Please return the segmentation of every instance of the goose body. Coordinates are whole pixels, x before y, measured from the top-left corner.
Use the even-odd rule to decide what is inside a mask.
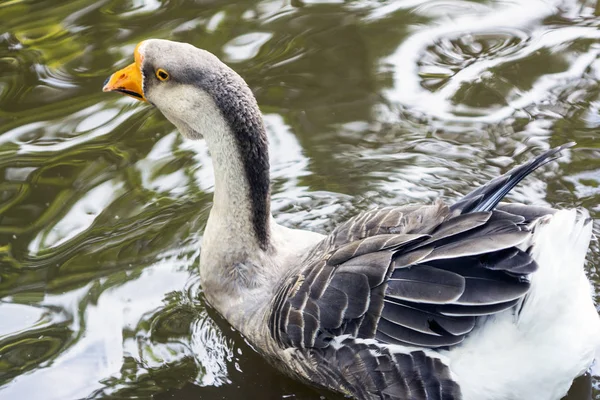
[[[203,236],[200,271],[205,298],[273,364],[295,378],[360,399],[444,400],[558,399],[566,393],[573,378],[587,371],[600,344],[600,321],[591,297],[591,288],[583,267],[592,232],[591,220],[585,210],[561,210],[500,203],[503,197],[528,174],[556,157],[565,146],[548,151],[450,204],[438,201],[433,204],[380,208],[357,215],[325,236],[312,232],[289,229],[275,223],[270,214],[268,144],[257,101],[241,77],[211,54],[188,44],[152,39],[140,43],[135,50],[135,63],[111,76],[103,90],[122,92],[155,105],[189,139],[205,138],[211,153],[215,174],[214,202]]]

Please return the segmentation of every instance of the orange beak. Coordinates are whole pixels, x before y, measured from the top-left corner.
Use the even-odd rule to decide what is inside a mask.
[[[130,96],[142,101],[146,101],[143,91],[143,79],[141,69],[141,65],[143,58],[139,53],[138,49],[141,43],[136,46],[134,53],[135,62],[124,68],[112,74],[103,87],[103,92],[117,91]]]

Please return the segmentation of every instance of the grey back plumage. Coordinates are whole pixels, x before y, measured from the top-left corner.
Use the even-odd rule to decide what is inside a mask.
[[[402,345],[408,348],[443,349],[460,344],[482,318],[510,309],[516,311],[531,287],[528,277],[538,266],[529,253],[520,248],[532,235],[528,227],[531,220],[554,211],[549,209],[523,206],[496,206],[506,192],[525,176],[557,153],[555,149],[478,189],[450,207],[440,202],[432,205],[382,208],[361,214],[340,225],[305,258],[301,272],[288,278],[276,296],[269,322],[272,336],[282,348],[299,348],[318,361],[312,371],[314,381],[329,387],[352,386],[344,389],[358,398],[423,399],[460,399],[460,389],[448,377],[447,367],[428,354],[417,355],[414,351],[392,351],[390,345]],[[350,383],[356,378],[362,381],[358,389]],[[408,389],[406,377],[419,389]]]
[[[326,346],[331,337],[346,334],[365,339],[376,338],[385,343],[410,345],[434,348],[459,344],[475,325],[476,317],[486,315],[512,307],[529,289],[528,275],[538,268],[532,258],[517,247],[531,235],[524,223],[513,223],[514,215],[506,212],[480,212],[453,217],[448,207],[441,203],[414,209],[393,208],[377,210],[357,217],[340,226],[309,258],[303,272],[289,280],[286,300],[280,305],[279,313],[273,315],[273,327],[284,345],[307,348]],[[364,237],[365,233],[357,234],[357,220],[363,220],[362,226],[383,233]],[[435,216],[435,224],[413,224],[422,220],[424,215]],[[388,221],[393,218],[398,221],[397,226],[384,226],[370,221]],[[341,244],[337,235],[354,238],[353,242]]]

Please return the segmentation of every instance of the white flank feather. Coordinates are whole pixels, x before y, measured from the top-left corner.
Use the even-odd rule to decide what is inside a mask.
[[[532,255],[539,265],[539,270],[531,275],[532,286],[518,315],[513,311],[508,311],[483,321],[461,346],[449,351],[450,367],[460,386],[465,400],[500,400],[507,399],[549,400],[560,399],[568,390],[573,379],[587,370],[593,361],[600,342],[600,320],[590,295],[591,288],[583,267],[592,232],[592,224],[586,221],[589,216],[585,210],[564,210],[538,220],[534,227]]]

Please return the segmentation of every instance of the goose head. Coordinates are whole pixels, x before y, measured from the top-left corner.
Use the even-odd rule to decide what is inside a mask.
[[[218,119],[228,119],[241,113],[252,116],[256,119],[260,117],[254,96],[243,79],[233,70],[211,53],[190,44],[158,39],[149,39],[139,43],[134,50],[134,63],[110,76],[103,87],[104,92],[114,91],[122,93],[155,106],[178,128],[183,135],[191,139],[197,139],[221,130]]]
[[[262,250],[268,248],[270,208],[268,144],[262,117],[254,96],[247,84],[238,74],[208,51],[197,48],[190,44],[150,38],[138,44],[134,51],[134,63],[116,72],[109,77],[102,90],[106,92],[119,92],[153,105],[189,139],[205,139],[213,160],[215,175],[215,195],[213,211],[220,216],[213,219],[230,230],[237,229],[241,232],[247,232]]]

